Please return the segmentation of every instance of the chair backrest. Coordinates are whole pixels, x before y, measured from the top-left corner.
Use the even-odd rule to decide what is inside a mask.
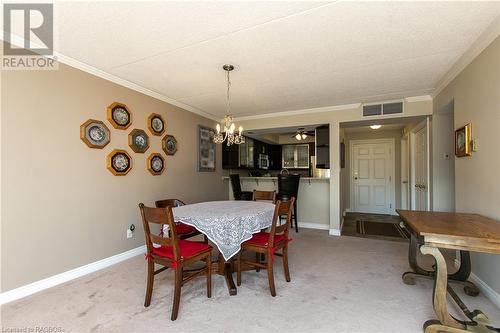
[[[273,219],[268,242],[269,246],[272,247],[274,246],[274,242],[275,236],[279,234],[283,234],[286,240],[288,240],[288,235],[289,229],[291,225],[291,219],[292,215],[293,207],[295,203],[295,197],[293,197],[289,200],[285,201],[278,200],[276,203]],[[286,217],[285,223],[281,225],[278,224],[280,217]]]
[[[141,202],[139,206],[141,214],[148,256],[152,256],[153,247],[153,243],[165,246],[170,246],[173,248],[174,260],[177,261],[180,259],[180,252],[178,242],[178,238],[176,230],[172,211],[172,207],[160,208],[147,207]],[[151,232],[150,228],[150,224],[160,225],[160,229],[164,225],[168,225],[170,230],[169,237],[159,236]]]
[[[277,202],[276,201],[276,192],[274,191],[264,191],[254,190],[253,193],[253,198],[252,196],[253,201],[270,201],[273,203]]]
[[[176,207],[187,205],[181,200],[179,199],[165,199],[163,200],[159,200],[155,202],[155,204],[157,208]]]
[[[239,174],[230,174],[230,179],[233,192],[233,196],[234,196],[236,200],[237,198],[241,197],[241,191],[242,193],[241,187],[240,178]]]
[[[278,191],[279,195],[292,196],[296,198],[297,198],[300,181],[300,174],[293,174],[291,175],[278,175]]]

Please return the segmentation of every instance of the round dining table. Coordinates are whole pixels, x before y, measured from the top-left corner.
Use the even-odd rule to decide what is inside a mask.
[[[231,200],[229,201],[218,201],[204,202],[186,205],[173,208],[173,213],[175,221],[184,223],[193,227],[208,237],[208,238],[218,249],[220,253],[219,259],[217,265],[214,265],[214,269],[217,273],[225,276],[230,295],[236,295],[237,291],[232,276],[234,269],[231,259],[240,251],[241,244],[252,237],[252,234],[256,233],[271,226],[275,207],[273,203],[253,201],[241,201]]]

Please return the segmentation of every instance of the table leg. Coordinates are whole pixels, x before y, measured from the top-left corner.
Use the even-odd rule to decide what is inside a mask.
[[[222,255],[223,254],[219,254],[218,270],[218,274],[224,276],[226,281],[227,286],[229,291],[229,295],[232,296],[237,295],[237,289],[233,279],[233,274],[234,270],[233,263],[232,261],[225,261]]]
[[[416,277],[433,278],[435,277],[435,271],[425,270],[418,265],[417,258],[417,252],[420,245],[416,237],[411,233],[408,256],[409,265],[413,271],[406,272],[402,275],[402,279],[405,284],[414,285]],[[471,271],[470,256],[468,251],[460,251],[460,266],[457,272],[448,276],[448,279],[452,282],[463,285],[465,293],[470,296],[476,296],[479,294],[479,290],[477,286],[468,280]]]

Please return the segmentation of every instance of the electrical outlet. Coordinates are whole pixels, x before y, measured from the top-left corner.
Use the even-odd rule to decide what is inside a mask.
[[[127,239],[132,238],[133,234],[131,230],[129,229],[127,229],[127,231],[126,235]]]

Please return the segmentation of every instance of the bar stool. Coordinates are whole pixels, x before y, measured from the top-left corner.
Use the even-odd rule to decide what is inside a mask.
[[[241,188],[240,178],[239,174],[232,174],[228,177],[230,177],[231,184],[233,192],[234,199],[237,200],[244,200],[249,201],[253,200],[253,192],[247,191],[242,191]]]
[[[297,204],[299,184],[300,180],[300,174],[284,175],[279,174],[278,177],[278,189],[277,200],[284,201],[290,200],[293,196],[295,199],[295,203],[293,209],[292,220],[295,224],[295,231],[298,232],[297,213],[297,208],[298,204]],[[292,225],[293,228],[293,222]]]

